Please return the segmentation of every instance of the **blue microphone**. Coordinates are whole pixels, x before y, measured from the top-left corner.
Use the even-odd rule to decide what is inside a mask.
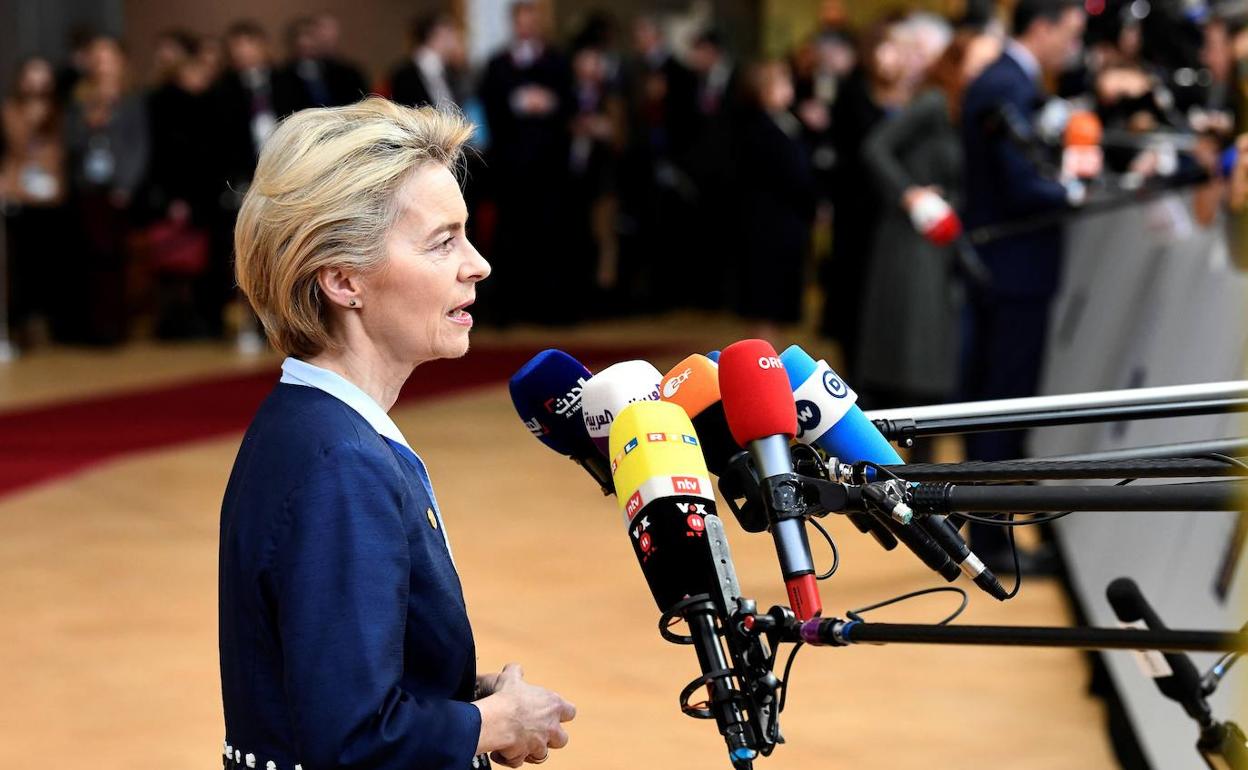
[[[902,465],[903,461],[896,451],[857,405],[857,395],[825,361],[816,361],[799,346],[793,345],[786,349],[780,357],[793,389],[799,424],[798,442],[817,445],[831,456],[847,463],[866,461],[882,465]],[[914,520],[919,528],[898,523],[885,515],[879,519],[930,567],[949,580],[955,579],[960,570],[984,590],[999,600],[1005,600],[1008,594],[995,576],[969,548],[955,526],[945,516],[923,516]]]
[[[570,458],[585,469],[608,495],[614,492],[609,465],[590,438],[585,428],[582,415],[582,395],[585,385],[593,376],[589,369],[567,353],[556,349],[548,349],[538,353],[509,379],[509,389],[514,406],[524,424],[537,439],[556,452]]]
[[[718,364],[720,358],[721,352],[720,350],[712,350],[706,354],[706,357],[717,364]]]

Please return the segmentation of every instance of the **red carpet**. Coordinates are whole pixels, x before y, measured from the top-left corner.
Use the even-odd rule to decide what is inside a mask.
[[[123,394],[26,409],[0,414],[0,495],[84,469],[88,466],[132,452],[149,450],[244,431],[259,404],[275,384],[281,372],[275,369],[259,373],[223,377],[129,392]],[[465,358],[436,361],[419,367],[403,389],[398,402],[416,401],[504,381],[540,348],[477,346]],[[566,351],[589,366],[654,355],[655,348],[571,348]]]

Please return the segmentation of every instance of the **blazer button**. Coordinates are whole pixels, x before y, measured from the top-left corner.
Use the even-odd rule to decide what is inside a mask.
[[[432,508],[427,508],[426,514],[431,527],[436,530],[438,527],[437,518]]]

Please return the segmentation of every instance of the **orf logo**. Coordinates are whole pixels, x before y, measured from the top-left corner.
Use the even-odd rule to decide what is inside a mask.
[[[630,518],[641,508],[642,501],[641,498],[640,491],[633,494],[627,502],[625,510],[626,515]]]
[[[680,494],[700,494],[700,483],[698,479],[694,477],[681,477],[677,476],[672,478],[674,492]]]
[[[827,392],[834,397],[839,399],[844,397],[848,394],[848,389],[845,383],[832,371],[828,369],[823,376],[823,384]]]
[[[817,405],[813,402],[808,400],[799,400],[796,404],[797,417],[799,428],[798,438],[804,436],[807,431],[813,429],[819,425],[821,420],[821,411]]]
[[[760,368],[764,370],[773,369],[784,369],[781,360],[776,356],[765,356],[758,359],[758,364]]]

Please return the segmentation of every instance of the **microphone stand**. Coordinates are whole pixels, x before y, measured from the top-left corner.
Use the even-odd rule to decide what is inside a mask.
[[[1038,459],[995,461],[970,461],[958,463],[920,463],[882,466],[884,472],[911,481],[1021,481],[1087,479],[1203,477],[1224,476],[1248,476],[1248,467],[1215,459],[1195,458],[1167,458],[1159,459],[1093,461],[1073,461]],[[872,468],[851,468],[848,472],[856,482],[863,483],[877,480],[880,474]],[[847,471],[838,469],[837,476]]]
[[[955,417],[945,417],[889,419],[873,419],[873,423],[887,439],[906,447],[912,446],[915,437],[1022,429],[1118,421],[1128,419],[1156,419],[1217,414],[1248,410],[1248,397],[1202,399],[1179,403],[1143,404],[1090,407]]]
[[[1248,406],[1248,381],[1221,382],[981,401],[918,407],[873,410],[866,415],[886,438],[903,446],[912,446],[914,437],[1111,421],[1123,419],[1151,419],[1221,413],[1241,410]]]

